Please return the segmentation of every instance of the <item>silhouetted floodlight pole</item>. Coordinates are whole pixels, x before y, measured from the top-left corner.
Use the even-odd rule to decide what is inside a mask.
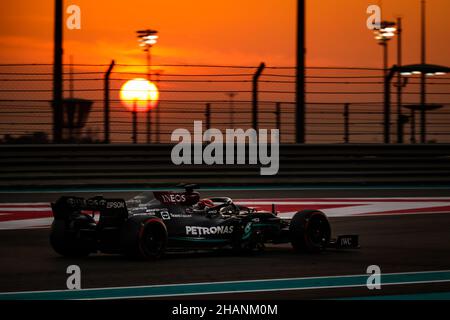
[[[420,113],[421,115],[421,143],[426,143],[426,103],[427,105],[426,96],[426,76],[425,72],[422,72],[421,77],[421,101],[422,109]],[[424,65],[426,64],[426,0],[421,0],[421,64]]]
[[[161,113],[160,106],[160,102],[158,99],[158,103],[156,105],[156,120],[155,118],[156,126],[156,143],[160,143],[160,121]],[[159,88],[160,80],[161,73],[163,72],[162,70],[158,70],[156,73],[156,83],[158,88]]]
[[[306,108],[305,99],[305,57],[306,53],[305,42],[306,26],[305,19],[305,0],[297,0],[297,49],[296,88],[296,142],[301,144],[305,143],[306,126],[305,119]]]
[[[389,73],[388,66],[388,43],[395,35],[396,30],[395,23],[396,22],[382,21],[379,29],[374,30],[375,38],[382,47],[383,49],[383,74],[385,78]],[[391,142],[390,133],[390,123],[391,119],[390,114],[390,104],[385,103],[384,108],[384,143],[388,144]],[[386,93],[386,87],[384,91]]]
[[[158,31],[149,29],[137,31],[138,36],[138,40],[140,44],[140,47],[142,47],[146,53],[147,65],[147,80],[150,81],[152,80],[151,69],[151,49],[157,42],[159,38]],[[149,104],[147,112],[147,143],[151,143],[152,139],[151,134],[152,136],[151,127],[151,109]]]
[[[379,29],[375,30],[375,38],[383,48],[383,67],[385,76],[388,71],[389,60],[388,59],[388,43],[395,35],[397,30],[395,22],[383,21],[382,21]]]
[[[63,113],[63,0],[55,0],[54,33],[54,51],[53,74],[53,100],[52,104],[53,110],[53,143],[62,143],[62,131],[64,118]]]
[[[151,49],[157,42],[159,38],[158,33],[158,31],[149,29],[147,30],[143,30],[137,31],[138,36],[138,40],[140,44],[140,45],[146,53],[147,61],[147,74],[148,78],[147,80],[151,81]]]
[[[404,125],[407,121],[407,117],[403,115],[402,106],[403,103],[402,100],[403,89],[406,85],[406,79],[403,78],[400,73],[398,73],[397,82],[398,83],[394,84],[397,88],[397,143],[401,144],[404,143]],[[397,66],[400,67],[403,65],[402,56],[403,52],[402,47],[402,35],[403,31],[402,24],[402,18],[398,17],[396,22],[397,30]]]

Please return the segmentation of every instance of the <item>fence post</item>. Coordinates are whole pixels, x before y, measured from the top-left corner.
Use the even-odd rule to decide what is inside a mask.
[[[276,104],[276,112],[275,110],[276,118],[276,127],[279,131],[280,129],[280,137],[281,135],[281,104],[282,103],[278,102]]]
[[[156,138],[155,142],[159,144],[160,142],[160,115],[159,102],[155,110],[155,130]]]
[[[115,65],[115,61],[113,59],[112,61],[106,73],[105,72],[104,83],[104,143],[109,145],[110,141],[110,81],[110,76],[113,69]]]
[[[152,116],[151,112],[152,112],[151,108],[148,108],[148,110],[146,114],[146,124],[147,128],[146,133],[147,137],[146,139],[148,144],[152,143]]]
[[[206,105],[205,115],[206,121],[206,130],[209,130],[211,127],[211,105],[212,104],[208,103]]]
[[[395,74],[395,73],[399,71],[397,65],[395,65],[390,69],[389,70],[384,78],[384,142],[385,144],[389,144],[391,143],[391,139],[390,135],[391,131],[390,129],[391,121],[390,106],[391,108],[391,83],[392,79]]]
[[[133,105],[132,118],[132,122],[133,132],[132,136],[133,144],[137,144],[138,142],[138,126],[137,107],[137,101],[135,100]]]
[[[349,123],[350,109],[349,111],[350,104],[348,103],[346,103],[344,107],[344,140],[347,145],[350,141],[350,121]]]
[[[253,126],[254,130],[258,130],[258,82],[260,77],[262,73],[265,68],[265,63],[261,63],[253,77]]]
[[[158,145],[161,141],[160,123],[161,119],[160,105],[160,101],[158,100],[155,110],[155,124],[156,138],[156,142]],[[156,74],[157,78],[156,81],[159,91],[160,77],[160,72],[157,72]]]
[[[416,114],[414,110],[412,108],[410,118],[410,132],[411,137],[410,138],[410,142],[411,144],[415,144],[417,143],[416,134]]]

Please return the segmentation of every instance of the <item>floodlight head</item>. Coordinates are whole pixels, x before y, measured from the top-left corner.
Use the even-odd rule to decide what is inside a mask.
[[[151,47],[157,43],[159,36],[157,35],[159,31],[149,29],[147,30],[143,30],[137,31],[138,37],[139,38],[140,46],[145,48],[147,51],[149,47]]]
[[[400,67],[397,71],[401,73],[401,75],[406,76],[416,75],[420,75],[424,74],[429,77],[434,76],[440,76],[445,75],[450,72],[450,68],[444,66],[428,64],[417,64],[413,65],[408,65]]]
[[[397,31],[396,24],[395,22],[383,21],[382,21],[379,29],[376,29],[374,33],[375,35],[375,39],[381,43],[379,44],[384,44],[390,40],[394,37]]]

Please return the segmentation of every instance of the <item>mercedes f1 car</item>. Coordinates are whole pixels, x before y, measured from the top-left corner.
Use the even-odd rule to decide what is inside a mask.
[[[110,254],[122,254],[129,257],[149,260],[161,258],[166,251],[213,249],[218,248],[229,248],[239,252],[248,252],[262,250],[266,244],[281,244],[290,243],[297,252],[318,253],[330,247],[339,248],[357,248],[360,242],[357,235],[340,236],[332,241],[330,224],[325,214],[316,210],[299,211],[290,219],[285,219],[277,215],[274,204],[272,212],[264,212],[236,204],[228,197],[201,199],[195,185],[186,185],[184,192],[155,192],[152,201],[148,195],[127,202],[121,199],[106,199],[100,196],[88,199],[73,197],[62,197],[52,205],[54,219],[50,234],[50,243],[55,251],[64,256],[77,257],[99,252]]]

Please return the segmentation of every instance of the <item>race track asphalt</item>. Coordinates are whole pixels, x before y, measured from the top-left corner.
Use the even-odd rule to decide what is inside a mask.
[[[48,245],[48,229],[26,230],[0,230],[0,292],[36,291],[45,290],[66,290],[66,268],[70,265],[79,265],[82,271],[82,288],[100,288],[212,282],[313,277],[326,277],[365,274],[368,266],[379,265],[383,273],[396,273],[450,270],[450,213],[428,215],[382,216],[334,218],[330,219],[335,234],[360,234],[362,249],[355,251],[328,251],[319,255],[294,254],[289,245],[266,248],[265,252],[249,256],[234,256],[226,251],[195,253],[171,254],[157,262],[130,261],[118,256],[96,255],[81,259],[67,259],[58,256]],[[375,292],[364,287],[354,288],[333,288],[302,290],[191,296],[187,299],[320,299],[382,295],[393,295],[450,292],[450,282],[387,286]],[[450,190],[360,190],[248,191],[206,192],[204,196],[225,195],[242,198],[331,197],[431,197],[450,196]],[[0,194],[0,202],[42,202],[53,201],[62,194],[53,193],[39,194]],[[115,197],[131,198],[138,193],[132,192],[111,194]]]

